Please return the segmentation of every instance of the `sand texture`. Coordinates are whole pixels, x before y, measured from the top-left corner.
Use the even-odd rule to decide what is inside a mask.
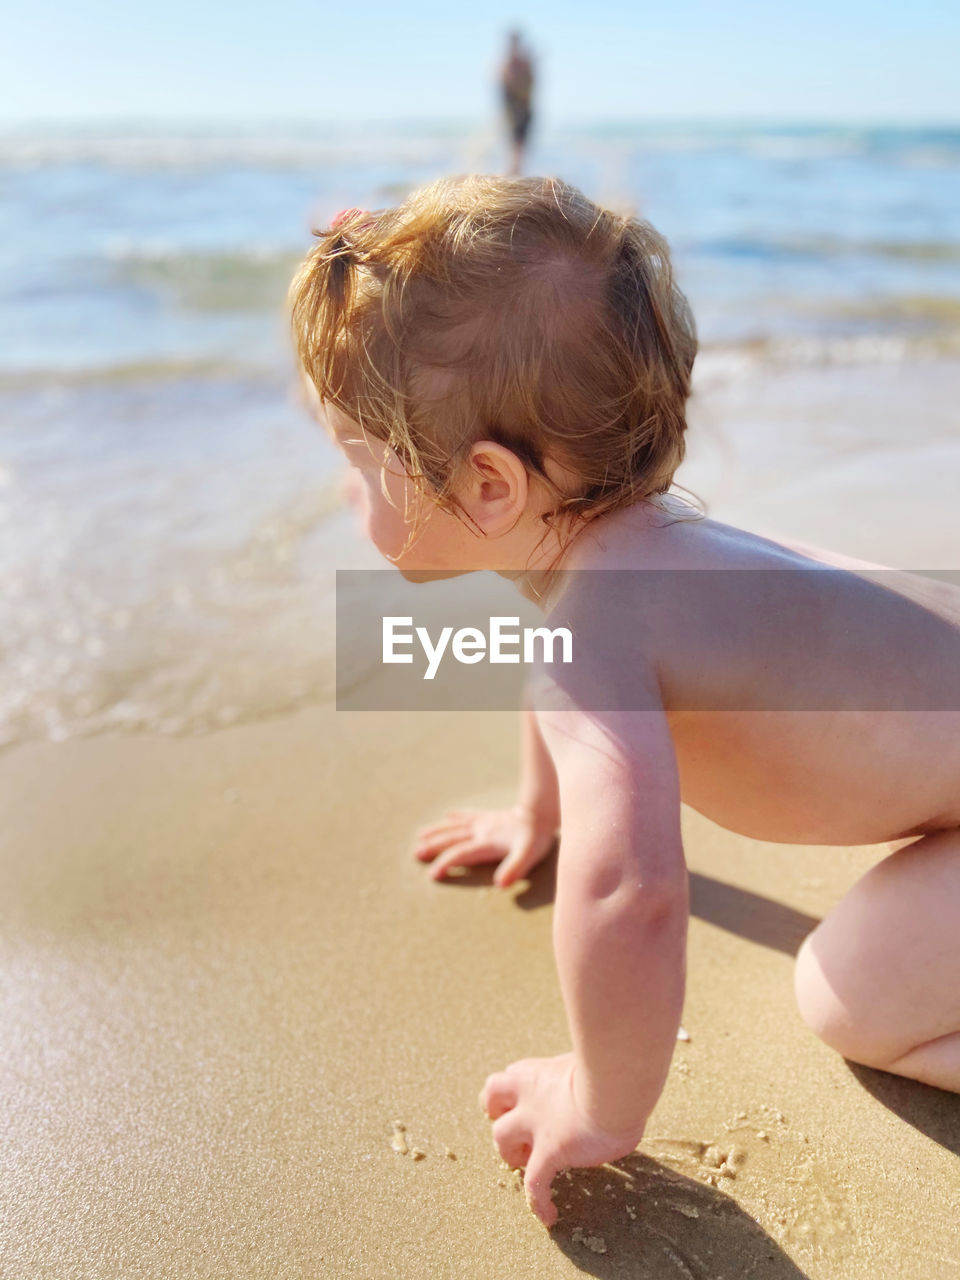
[[[959,1276],[960,1098],[845,1063],[808,1033],[792,1006],[791,957],[803,935],[882,850],[762,846],[685,815],[693,904],[684,1028],[667,1086],[638,1152],[618,1165],[558,1178],[559,1226],[549,1235],[528,1212],[517,1178],[500,1164],[476,1097],[486,1074],[519,1057],[568,1047],[550,947],[552,867],[504,893],[482,872],[439,886],[405,852],[415,827],[449,805],[507,801],[517,768],[516,721],[510,714],[351,715],[321,709],[195,739],[120,737],[24,746],[0,758],[3,882],[0,976],[2,987],[0,1275],[15,1280],[247,1277],[471,1277],[793,1278],[863,1280]]]

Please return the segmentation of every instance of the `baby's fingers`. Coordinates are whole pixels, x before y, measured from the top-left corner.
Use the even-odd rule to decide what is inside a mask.
[[[511,1168],[521,1168],[528,1163],[532,1148],[532,1136],[528,1127],[514,1109],[503,1114],[492,1126],[493,1139],[501,1157]]]
[[[422,828],[418,834],[418,840],[424,840],[456,828],[470,827],[478,815],[475,811],[455,810],[449,810],[444,814],[443,818]]]
[[[552,846],[552,840],[547,842],[528,835],[524,835],[515,840],[506,858],[500,863],[494,878],[499,887],[505,888],[522,879],[546,856]]]
[[[414,856],[422,861],[430,861],[454,843],[464,841],[471,833],[471,825],[464,823],[458,823],[435,828],[420,834],[414,847]]]
[[[468,826],[475,816],[468,811],[454,810],[446,812],[442,819],[423,828],[418,834],[418,839],[422,840],[449,830],[452,828]]]
[[[442,879],[449,870],[457,866],[473,866],[490,860],[488,848],[472,839],[468,839],[455,843],[436,859],[430,869],[430,876],[435,879]]]
[[[549,1230],[557,1221],[557,1209],[551,1197],[552,1182],[559,1169],[555,1159],[550,1156],[542,1157],[535,1147],[526,1166],[524,1185],[527,1202],[534,1213]]]
[[[504,1071],[488,1076],[480,1096],[480,1103],[491,1120],[497,1120],[502,1115],[516,1106],[518,1098],[518,1088],[516,1079]]]

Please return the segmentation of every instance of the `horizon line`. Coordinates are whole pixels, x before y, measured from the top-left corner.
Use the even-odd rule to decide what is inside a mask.
[[[0,130],[13,131],[34,129],[85,130],[101,128],[126,129],[186,128],[190,129],[267,130],[286,129],[309,130],[332,129],[354,131],[367,129],[428,128],[443,130],[474,130],[493,127],[496,116],[383,116],[358,119],[293,116],[264,117],[192,115],[150,115],[129,113],[80,117],[0,117]],[[550,129],[629,127],[682,127],[829,128],[909,130],[960,128],[960,117],[937,117],[895,118],[876,116],[817,116],[783,113],[765,115],[742,113],[695,115],[639,113],[633,116],[553,117],[539,127]]]

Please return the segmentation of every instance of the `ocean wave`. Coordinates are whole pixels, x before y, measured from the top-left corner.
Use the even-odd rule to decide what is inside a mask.
[[[157,383],[221,382],[238,384],[275,384],[280,391],[290,383],[289,371],[279,369],[276,362],[256,363],[245,356],[242,360],[216,356],[186,357],[181,356],[143,360],[119,361],[81,366],[49,365],[20,368],[0,369],[0,393],[79,389],[96,387],[149,385]]]
[[[495,163],[496,133],[491,121],[439,119],[318,124],[298,121],[228,127],[198,124],[181,126],[111,123],[0,128],[0,169],[25,169],[64,165],[97,165],[120,170],[189,170],[229,166],[298,170],[329,170],[390,160],[391,166],[436,167],[450,171]],[[547,150],[614,145],[647,152],[731,151],[773,160],[804,161],[849,156],[877,157],[884,163],[919,168],[960,166],[960,129],[953,127],[880,127],[843,124],[791,125],[758,122],[621,120],[608,122],[546,123],[540,131]]]
[[[804,322],[794,332],[757,329],[729,338],[721,331],[702,335],[698,367],[719,358],[746,369],[758,360],[773,363],[829,364],[900,361],[918,357],[952,357],[960,351],[960,297],[918,294],[853,300],[813,298],[793,302]],[[265,351],[260,362],[245,351],[237,355],[172,356],[153,359],[108,362],[80,367],[50,366],[0,370],[0,393],[80,393],[98,388],[149,387],[218,383],[239,388],[256,386],[286,402],[296,379],[292,357],[284,362],[278,353]]]
[[[200,251],[169,245],[138,245],[116,240],[108,247],[107,256],[115,283],[151,288],[169,296],[180,308],[201,311],[275,310],[283,306],[290,279],[310,245],[298,250],[257,245],[234,247],[221,251]]]
[[[697,360],[697,374],[712,385],[759,373],[763,367],[792,367],[885,364],[898,364],[920,359],[944,360],[960,357],[960,329],[932,335],[912,336],[898,334],[870,333],[838,336],[815,334],[748,337],[738,342],[710,344],[702,349]]]
[[[445,123],[408,125],[380,122],[365,127],[301,125],[251,128],[219,129],[199,126],[194,129],[109,126],[73,128],[66,126],[32,130],[12,128],[0,131],[0,169],[18,170],[67,165],[98,165],[117,170],[190,170],[235,166],[291,170],[322,170],[339,169],[389,159],[393,164],[416,167],[440,163],[465,144],[469,147],[489,129]]]
[[[829,259],[845,257],[870,257],[902,260],[914,263],[960,263],[960,241],[953,239],[898,240],[865,238],[856,239],[824,235],[797,235],[783,238],[735,236],[712,239],[686,245],[686,251],[724,258],[750,258],[768,260],[796,258],[809,259]]]
[[[952,126],[916,126],[890,127],[829,123],[808,125],[705,120],[667,122],[628,120],[563,126],[550,131],[551,144],[617,145],[631,152],[701,152],[720,151],[774,161],[805,162],[849,157],[878,159],[884,164],[909,167],[951,167],[960,165],[960,130]]]
[[[960,296],[946,295],[903,294],[897,295],[839,301],[832,308],[834,314],[864,323],[930,331],[960,331]]]
[[[171,552],[153,567],[151,579],[132,587],[116,580],[104,551],[99,562],[87,557],[81,572],[69,576],[55,560],[6,574],[0,614],[5,643],[0,655],[0,747],[36,738],[59,740],[119,729],[175,734],[205,733],[232,723],[271,716],[330,696],[333,686],[333,563],[328,552],[346,537],[336,481],[330,480],[307,490],[259,523],[235,551],[222,553],[209,546],[188,558]],[[339,562],[349,562],[341,548]]]

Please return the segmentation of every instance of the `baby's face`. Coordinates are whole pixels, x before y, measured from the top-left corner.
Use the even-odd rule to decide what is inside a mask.
[[[401,571],[425,571],[466,572],[480,566],[474,563],[478,555],[477,540],[456,516],[438,507],[427,497],[421,499],[396,454],[382,442],[364,432],[360,425],[331,404],[324,404],[318,416],[351,468],[345,487],[346,497],[359,516],[363,531],[383,555]]]

